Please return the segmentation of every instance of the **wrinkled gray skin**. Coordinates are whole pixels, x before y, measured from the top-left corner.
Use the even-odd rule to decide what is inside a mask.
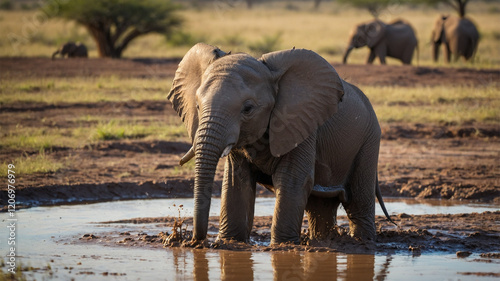
[[[168,97],[186,125],[194,146],[180,162],[185,164],[190,158],[195,157],[194,211],[193,246],[206,238],[212,189],[218,159],[227,155],[222,190],[219,241],[226,239],[248,241],[253,223],[256,183],[259,183],[276,193],[276,203],[271,232],[271,244],[292,241],[298,244],[304,211],[309,215],[311,239],[322,240],[332,236],[336,222],[336,211],[339,204],[343,204],[350,220],[350,231],[352,235],[367,241],[373,241],[375,237],[374,211],[376,193],[382,203],[377,181],[377,164],[381,131],[375,114],[367,98],[358,88],[340,79],[333,67],[316,53],[301,49],[286,50],[265,54],[258,60],[246,54],[227,54],[217,48],[201,43],[196,45],[185,55],[176,72],[172,89]]]
[[[59,55],[64,58],[66,56],[69,58],[74,58],[79,57],[86,58],[88,57],[88,53],[87,48],[84,44],[80,43],[78,43],[68,42],[61,46],[57,51],[52,54],[52,59],[55,59],[56,55]]]
[[[347,63],[348,54],[355,48],[360,48],[366,46],[370,47],[370,53],[367,59],[367,64],[372,64],[375,58],[378,57],[381,64],[386,64],[386,56],[398,59],[404,64],[411,64],[414,52],[418,46],[418,42],[413,29],[410,24],[402,20],[397,20],[388,24],[378,20],[374,20],[369,22],[360,24],[352,30],[349,40],[349,44],[344,54],[343,63]]]
[[[454,57],[454,61],[457,61],[459,57],[463,57],[466,60],[472,59],[478,47],[479,38],[479,34],[477,29],[473,23],[469,19],[452,16],[440,16],[436,21],[432,32],[433,52],[433,60],[437,63],[439,56],[439,48],[442,43],[444,47],[445,57],[445,62],[450,62],[452,53]]]

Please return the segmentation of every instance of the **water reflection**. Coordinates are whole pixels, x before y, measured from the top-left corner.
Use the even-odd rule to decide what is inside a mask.
[[[194,250],[190,253],[192,264],[192,279],[198,281],[204,281],[212,279],[223,280],[273,280],[277,281],[286,280],[330,280],[334,279],[343,280],[385,280],[392,259],[389,255],[383,263],[379,265],[380,268],[376,274],[375,265],[376,255],[345,254],[333,252],[308,252],[280,251],[264,253],[260,252],[253,252]],[[185,274],[186,258],[186,252],[175,250],[173,252],[177,276],[190,276]],[[219,265],[214,267],[213,263],[218,260]]]
[[[220,251],[221,280],[254,280],[253,267],[253,261],[251,252],[244,252],[224,251]]]

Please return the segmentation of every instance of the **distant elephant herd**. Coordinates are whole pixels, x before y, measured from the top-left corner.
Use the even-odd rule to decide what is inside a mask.
[[[343,63],[347,63],[348,56],[352,49],[367,46],[370,48],[370,53],[367,59],[366,63],[371,64],[377,56],[382,64],[386,64],[385,58],[390,57],[398,59],[404,64],[411,64],[415,50],[418,52],[418,41],[411,25],[407,22],[403,20],[397,20],[387,24],[379,20],[374,20],[356,26],[351,33],[348,46],[343,57]],[[468,18],[461,18],[454,16],[440,16],[436,21],[433,29],[431,38],[433,46],[433,60],[437,63],[439,56],[439,49],[442,43],[445,47],[445,61],[450,62],[453,54],[453,60],[457,61],[461,56],[466,60],[472,59],[477,49],[479,38],[479,34],[475,25]]]
[[[399,60],[404,64],[411,64],[416,49],[418,54],[418,41],[414,30],[410,24],[404,20],[399,19],[389,23],[385,23],[379,20],[375,20],[359,24],[352,31],[350,35],[349,44],[343,56],[343,63],[345,64],[352,49],[366,46],[370,48],[370,52],[366,62],[367,64],[371,64],[377,57],[382,65],[386,63],[386,57],[391,57]],[[479,38],[479,34],[475,25],[468,18],[461,18],[454,16],[440,16],[436,21],[433,29],[431,38],[433,46],[432,56],[434,61],[437,62],[439,57],[439,51],[441,44],[444,44],[445,56],[445,61],[449,63],[453,56],[453,60],[456,61],[462,56],[465,60],[470,60],[474,55],[477,49]],[[52,60],[58,55],[63,57],[74,58],[88,58],[88,53],[87,48],[84,44],[71,42],[62,45],[52,56]]]

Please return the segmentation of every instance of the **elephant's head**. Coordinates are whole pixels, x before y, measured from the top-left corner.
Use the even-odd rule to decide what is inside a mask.
[[[449,16],[447,15],[441,15],[435,22],[431,35],[431,39],[433,46],[433,59],[436,63],[439,57],[439,48],[441,44],[445,44],[447,41],[445,29],[445,25]]]
[[[175,75],[173,85],[168,97],[185,124],[193,146],[180,163],[184,163],[195,156],[194,218],[193,240],[198,241],[205,239],[207,231],[209,210],[214,177],[219,158],[229,154],[232,149],[238,149],[250,145],[263,137],[268,138],[270,152],[274,158],[286,154],[307,138],[337,110],[337,105],[343,94],[342,82],[333,67],[313,51],[295,49],[265,54],[258,60],[246,54],[227,54],[217,48],[201,43],[191,48],[180,63]]]
[[[68,42],[61,46],[57,51],[53,53],[52,58],[52,59],[56,58],[54,57],[59,54],[63,57],[70,54],[74,53],[77,49],[78,48],[77,44],[76,44],[72,42]]]
[[[343,61],[344,64],[347,63],[348,56],[352,49],[367,46],[370,48],[372,48],[377,45],[384,36],[386,28],[386,24],[379,20],[375,20],[370,22],[361,24],[355,27],[351,32],[349,40],[349,44],[344,54]]]

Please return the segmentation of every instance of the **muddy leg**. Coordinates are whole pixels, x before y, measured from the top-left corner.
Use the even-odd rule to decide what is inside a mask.
[[[374,139],[377,149],[373,149],[374,144],[368,144],[363,147],[358,154],[355,160],[355,167],[348,181],[349,199],[349,203],[344,205],[349,221],[350,231],[350,235],[367,242],[374,241],[376,236],[375,221],[375,194],[377,175],[378,149],[378,140]]]
[[[320,198],[316,196],[311,195],[308,200],[306,207],[306,212],[308,217],[309,225],[309,237],[313,243],[316,241],[331,239],[332,235],[335,230],[337,209],[340,203],[340,201],[336,198]]]

